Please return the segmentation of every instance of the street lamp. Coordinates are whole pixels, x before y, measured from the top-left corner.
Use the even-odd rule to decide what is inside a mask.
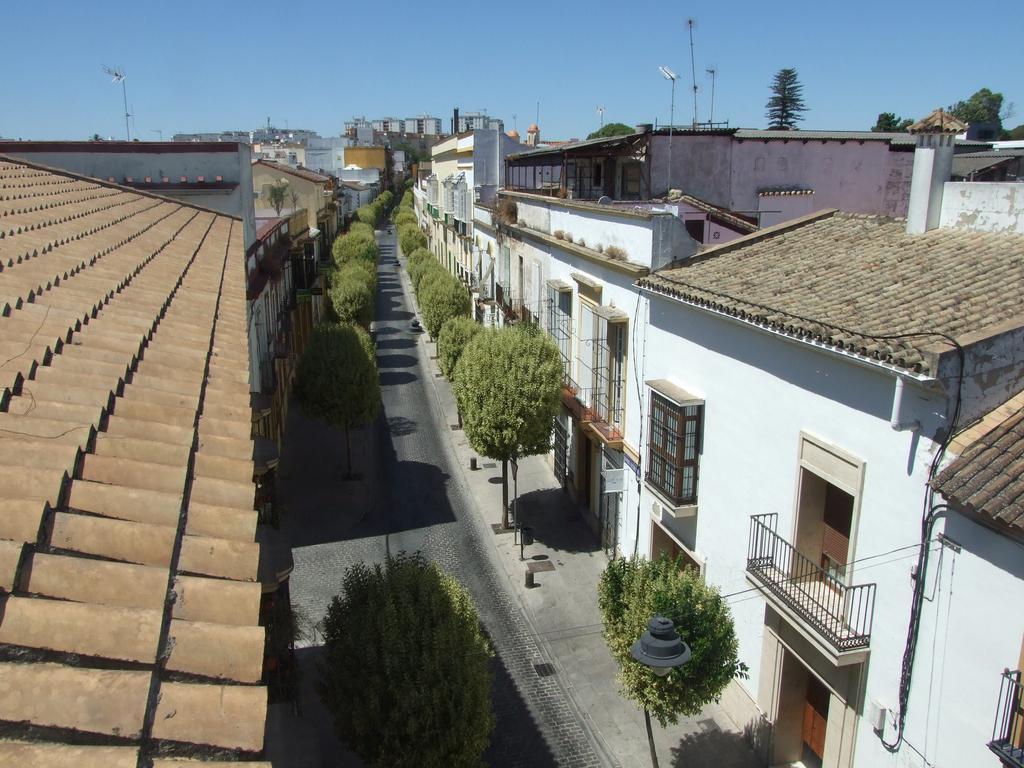
[[[674,627],[672,620],[656,614],[649,622],[648,629],[631,648],[631,656],[637,661],[650,668],[659,677],[667,676],[673,668],[681,667],[691,659],[691,651],[688,645],[681,640]],[[653,768],[660,768],[655,748],[649,710],[645,706],[644,711],[646,728]]]
[[[666,66],[659,66],[659,70],[665,78],[671,81],[671,94],[669,148],[668,153],[668,189],[671,190],[672,161],[672,149],[674,125],[674,89],[677,76],[673,71]]]

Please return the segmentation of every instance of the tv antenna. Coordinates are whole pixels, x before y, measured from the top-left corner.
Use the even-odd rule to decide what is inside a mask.
[[[604,120],[605,107],[601,106],[597,106],[596,110],[600,117],[600,127],[603,128]]]
[[[112,84],[120,83],[122,86],[123,99],[125,114],[124,112],[127,138],[129,142],[131,139],[129,123],[130,114],[128,108],[126,94],[126,84],[125,86],[126,75],[122,67],[118,67],[114,68],[103,66],[104,72],[112,77]]]
[[[695,24],[695,19],[689,18],[687,22],[689,33],[691,60],[691,73],[692,79],[693,101],[694,105],[693,110],[693,127],[696,128],[698,119],[697,106],[697,97],[698,89],[695,77],[695,61],[694,50],[693,31]]]
[[[711,79],[711,102],[709,118],[709,124],[713,123],[714,96],[715,92],[715,83],[717,71],[714,67],[706,69],[706,73],[710,75]]]

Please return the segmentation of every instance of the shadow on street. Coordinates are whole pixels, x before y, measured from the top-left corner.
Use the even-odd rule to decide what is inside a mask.
[[[704,729],[681,740],[678,746],[672,748],[671,765],[675,768],[756,768],[765,764],[755,755],[743,734],[723,731],[711,720],[704,720],[699,723]]]
[[[576,510],[571,501],[562,489],[556,488],[528,492],[520,495],[516,505],[521,523],[532,527],[535,542],[556,551],[571,552],[589,552],[596,553],[601,551],[600,543]],[[551,525],[553,516],[558,516],[558,521]]]

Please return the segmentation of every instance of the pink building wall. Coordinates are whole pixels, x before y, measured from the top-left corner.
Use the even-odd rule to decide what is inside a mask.
[[[672,174],[668,173],[669,136],[652,136],[652,192],[661,194],[671,186],[713,204],[750,215],[756,215],[759,209],[759,192],[767,188],[788,187],[814,190],[811,200],[789,201],[808,213],[832,207],[851,212],[901,217],[906,215],[913,161],[913,151],[892,151],[885,140],[759,139],[740,139],[727,135],[694,136],[683,134],[672,138]]]

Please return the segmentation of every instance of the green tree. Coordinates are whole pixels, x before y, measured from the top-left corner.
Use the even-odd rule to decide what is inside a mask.
[[[342,577],[342,592],[333,599],[324,620],[324,659],[320,666],[319,695],[332,715],[339,735],[368,765],[398,768],[477,768],[494,727],[489,660],[494,653],[481,628],[479,617],[467,591],[456,580],[419,555],[400,554],[379,565],[360,563],[349,567]]]
[[[476,334],[483,330],[482,326],[470,317],[460,316],[449,318],[443,325],[438,336],[437,349],[438,363],[442,372],[449,380],[453,379],[457,363],[465,347]]]
[[[456,366],[453,386],[463,420],[466,435],[473,449],[483,456],[502,462],[502,525],[508,528],[508,460],[550,451],[552,425],[558,410],[562,377],[562,360],[558,349],[548,336],[518,328],[487,330],[476,334],[466,346]]]
[[[404,254],[408,254],[419,248],[426,248],[427,244],[427,240],[416,224],[410,224],[398,229],[398,237],[401,250]]]
[[[268,200],[278,216],[280,216],[281,211],[288,196],[289,188],[289,184],[285,179],[268,185]]]
[[[424,326],[430,336],[436,339],[444,323],[454,317],[469,317],[472,309],[472,300],[469,292],[459,280],[449,274],[432,282],[426,288],[422,288],[418,297]]]
[[[884,112],[879,114],[875,124],[871,129],[872,132],[905,132],[914,121],[910,119],[898,117],[895,113],[889,112]]]
[[[587,136],[588,140],[593,139],[620,136],[634,133],[636,129],[628,125],[617,122],[612,123],[607,123],[598,130],[591,133]]]
[[[790,68],[784,68],[777,72],[770,86],[772,95],[766,105],[766,116],[769,121],[769,129],[778,129],[791,130],[796,128],[796,123],[804,118],[800,114],[807,111],[802,95],[802,86],[799,82],[796,69]]]
[[[1024,124],[1022,124],[1009,131],[1004,133],[1004,140],[1024,140]]]
[[[356,323],[363,327],[368,327],[373,318],[373,290],[369,282],[355,265],[347,265],[343,269],[335,270],[331,279],[328,293],[334,313],[341,323]]]
[[[717,699],[734,677],[746,677],[747,666],[738,660],[738,645],[730,609],[717,590],[706,584],[695,569],[683,567],[683,561],[663,555],[655,561],[640,557],[612,560],[605,569],[598,586],[598,601],[604,625],[603,635],[620,668],[618,677],[623,695],[649,711],[663,727],[677,722],[679,715],[697,716],[706,704]],[[630,649],[647,628],[650,618],[659,614],[672,620],[679,635],[690,647],[692,656],[689,662],[662,677],[631,657]]]
[[[352,479],[350,429],[370,423],[375,419],[380,407],[380,392],[376,359],[372,341],[364,329],[351,324],[323,323],[316,327],[298,364],[295,389],[298,399],[307,415],[344,429],[346,438],[347,469],[346,478]]]
[[[374,238],[368,237],[361,233],[345,235],[336,239],[332,247],[332,256],[335,263],[339,268],[351,261],[361,260],[371,263],[375,263],[378,256],[378,247]]]
[[[351,223],[346,234],[351,235],[361,235],[371,239],[375,238],[373,227],[365,223],[358,221]]]
[[[417,223],[416,215],[411,211],[407,209],[401,208],[394,218],[395,227],[402,227],[407,225],[411,225],[415,226]]]
[[[372,204],[363,206],[357,209],[356,214],[358,220],[363,223],[375,228],[378,221],[379,211]]]
[[[959,101],[947,108],[948,112],[964,122],[969,124],[988,123],[994,124],[998,135],[1002,130],[1002,120],[1011,117],[1013,112],[1012,105],[1007,105],[1005,112],[1003,108],[1004,97],[1002,93],[995,93],[987,88],[981,88],[965,101]]]

